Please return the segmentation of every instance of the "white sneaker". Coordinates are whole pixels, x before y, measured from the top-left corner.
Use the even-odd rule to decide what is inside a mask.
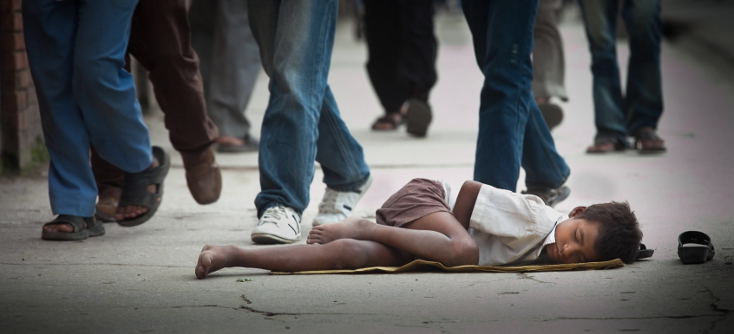
[[[251,238],[253,242],[262,244],[285,243],[291,243],[300,240],[301,234],[300,222],[301,218],[291,207],[275,206],[267,209],[259,220],[257,227],[252,231]]]
[[[325,194],[319,206],[319,211],[312,224],[316,226],[338,222],[351,215],[352,211],[358,202],[364,195],[371,185],[373,178],[371,174],[366,182],[356,191],[350,192],[340,192],[327,187]]]

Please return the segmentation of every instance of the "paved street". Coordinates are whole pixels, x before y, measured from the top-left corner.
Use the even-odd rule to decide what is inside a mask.
[[[160,114],[148,118],[154,143],[172,153],[174,165],[166,181],[164,200],[155,218],[140,227],[126,228],[107,223],[107,235],[78,242],[49,242],[40,240],[42,223],[52,220],[44,175],[0,180],[0,333],[330,333],[413,333],[546,332],[730,333],[734,325],[734,156],[734,137],[734,65],[728,58],[685,39],[663,43],[663,86],[666,107],[658,130],[668,146],[668,153],[646,157],[633,150],[601,156],[584,154],[594,135],[590,59],[582,26],[572,13],[562,26],[567,60],[567,87],[570,97],[563,122],[553,133],[557,147],[571,167],[571,196],[556,208],[567,213],[576,206],[616,200],[628,200],[642,224],[645,245],[656,250],[651,259],[613,270],[508,274],[488,273],[437,273],[282,276],[255,269],[226,269],[198,281],[193,271],[200,249],[206,244],[270,247],[252,245],[249,236],[257,221],[253,200],[259,190],[257,155],[217,155],[224,168],[224,187],[221,199],[213,205],[197,206],[187,190],[180,156],[170,147]],[[431,96],[435,117],[426,139],[411,138],[403,131],[379,134],[368,129],[381,110],[365,73],[366,46],[353,38],[351,21],[339,25],[329,81],[347,125],[364,149],[376,181],[355,211],[370,218],[387,197],[413,177],[425,177],[458,182],[471,179],[478,120],[479,93],[483,79],[474,61],[470,35],[462,15],[444,14],[437,18],[439,41],[439,81]],[[677,235],[690,229],[711,235],[717,254],[713,261],[700,265],[683,265],[677,258]],[[254,124],[260,124],[268,97],[266,76],[262,72],[247,114]],[[312,202],[304,216],[303,230],[307,234],[324,190],[319,169],[311,189]],[[627,47],[620,41],[619,56],[626,69]]]

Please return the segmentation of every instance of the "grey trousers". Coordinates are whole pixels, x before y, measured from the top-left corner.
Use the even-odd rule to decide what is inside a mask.
[[[533,69],[534,76],[532,86],[533,94],[536,98],[543,97],[557,97],[564,101],[569,100],[565,88],[565,64],[562,38],[558,26],[559,16],[563,1],[561,0],[540,0],[539,3],[534,30]]]
[[[251,125],[244,113],[250,98],[261,67],[259,48],[250,30],[246,0],[194,0],[189,13],[193,46],[200,58],[200,69],[203,79],[206,102],[209,116],[218,127],[220,136],[228,136],[243,138],[248,135]]]

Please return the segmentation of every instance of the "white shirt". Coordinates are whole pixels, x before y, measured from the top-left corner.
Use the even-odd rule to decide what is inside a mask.
[[[534,195],[524,195],[486,185],[482,185],[471,216],[468,232],[477,244],[479,251],[479,265],[501,265],[526,263],[538,259],[543,249],[547,245],[555,242],[555,228],[557,224],[567,219],[567,216],[546,205],[540,198]],[[453,212],[460,187],[454,187],[442,181],[446,195],[445,199]]]

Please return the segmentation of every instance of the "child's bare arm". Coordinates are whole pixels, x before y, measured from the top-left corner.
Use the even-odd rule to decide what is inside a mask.
[[[456,203],[453,210],[454,215],[464,228],[468,229],[470,220],[476,200],[481,189],[482,183],[469,180],[464,182],[459,192]]]

